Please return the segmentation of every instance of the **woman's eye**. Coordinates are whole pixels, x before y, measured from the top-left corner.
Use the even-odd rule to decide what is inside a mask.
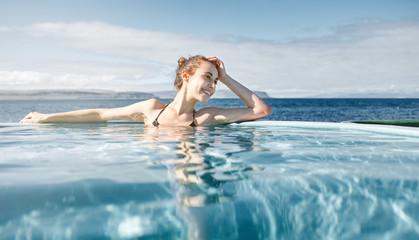
[[[211,81],[212,80],[212,76],[210,75],[202,75],[202,77],[206,80]],[[214,81],[215,86],[218,82],[218,80],[214,80]]]

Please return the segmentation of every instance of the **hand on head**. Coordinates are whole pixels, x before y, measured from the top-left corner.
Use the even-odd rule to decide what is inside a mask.
[[[208,60],[213,63],[216,67],[218,71],[219,76],[218,77],[219,81],[223,82],[225,79],[227,75],[224,64],[221,60],[214,56],[213,57],[209,57]]]

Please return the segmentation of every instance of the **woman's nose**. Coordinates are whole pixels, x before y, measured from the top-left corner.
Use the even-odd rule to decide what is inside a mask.
[[[214,88],[215,88],[215,84],[216,85],[214,81],[210,82],[208,84],[209,87]]]

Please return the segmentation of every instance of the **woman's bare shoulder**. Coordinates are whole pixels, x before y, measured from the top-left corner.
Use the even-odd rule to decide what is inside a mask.
[[[157,99],[150,99],[146,100],[132,104],[130,107],[135,108],[141,108],[142,110],[146,110],[150,111],[163,108],[166,105],[162,103],[162,102]]]
[[[158,110],[164,108],[164,104],[160,101],[156,99],[149,99],[142,101],[120,108],[116,109],[111,109],[111,111],[107,111],[113,116],[107,117],[110,119],[126,120],[133,121],[148,122],[151,117],[152,119]]]

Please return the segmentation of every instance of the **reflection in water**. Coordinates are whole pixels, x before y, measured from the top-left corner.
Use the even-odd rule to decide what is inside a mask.
[[[146,128],[145,135],[152,138],[154,142],[159,145],[170,142],[175,143],[174,152],[178,158],[170,160],[152,162],[153,165],[159,164],[163,164],[169,167],[171,173],[181,188],[175,191],[179,198],[179,202],[188,207],[197,207],[220,202],[228,199],[234,195],[223,192],[221,185],[226,182],[244,179],[246,171],[261,170],[261,168],[240,162],[230,156],[236,153],[250,152],[254,150],[253,146],[257,144],[247,134],[244,142],[241,136],[231,136],[220,138],[215,137],[219,131],[223,131],[223,128],[212,127],[210,128],[200,129]],[[223,145],[223,152],[217,151],[217,147]]]
[[[246,179],[245,172],[250,171],[261,170],[261,168],[244,163],[232,157],[235,153],[251,152],[257,144],[249,135],[243,136],[225,135],[223,127],[212,126],[205,128],[187,128],[183,129],[163,128],[146,128],[145,135],[152,138],[155,143],[159,144],[171,142],[175,144],[174,151],[176,159],[155,162],[151,164],[165,164],[169,169],[169,173],[173,190],[178,202],[177,213],[185,222],[187,226],[189,239],[237,239],[238,235],[236,224],[234,205],[232,201],[235,195],[234,191],[227,191],[222,187],[226,183]],[[217,148],[222,145],[222,149]],[[217,226],[216,228],[208,226]]]

